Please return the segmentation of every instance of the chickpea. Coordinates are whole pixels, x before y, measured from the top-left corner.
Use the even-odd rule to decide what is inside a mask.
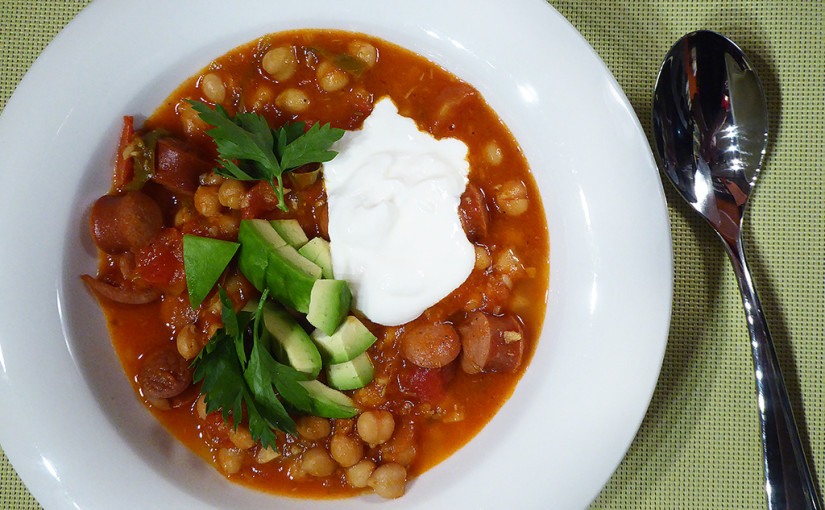
[[[201,132],[209,126],[202,120],[194,109],[191,104],[183,100],[177,105],[177,112],[182,126],[185,133],[190,135],[196,133]]]
[[[222,103],[226,97],[226,88],[222,79],[216,73],[208,73],[201,80],[201,88],[206,99],[214,103]]]
[[[192,219],[196,213],[193,202],[189,201],[183,201],[180,205],[175,213],[174,220],[174,225],[179,228]]]
[[[324,418],[313,416],[302,416],[297,422],[297,432],[302,438],[314,441],[322,439],[330,435],[332,428],[329,420]]]
[[[372,447],[373,446],[384,443],[391,438],[395,427],[395,422],[393,416],[390,412],[383,410],[371,410],[363,413],[359,416],[356,425],[357,432],[361,439]]]
[[[227,474],[234,474],[239,472],[243,466],[244,452],[236,448],[220,448],[217,453],[217,460],[222,470]]]
[[[347,50],[348,54],[360,60],[366,64],[368,68],[373,66],[376,63],[378,55],[377,49],[371,44],[365,41],[353,41],[348,44],[348,48]]]
[[[509,181],[503,185],[497,190],[495,200],[500,210],[509,216],[517,216],[523,214],[529,206],[529,202],[525,185],[519,181]]]
[[[224,177],[219,175],[214,172],[207,172],[199,175],[199,184],[206,186],[218,186],[223,183],[227,179]]]
[[[331,458],[324,448],[320,447],[313,447],[304,452],[302,459],[301,468],[307,473],[316,477],[325,477],[330,475],[335,471],[336,467],[335,461]]]
[[[496,166],[500,165],[503,159],[503,155],[500,147],[496,141],[492,140],[493,141],[488,142],[484,148],[483,153],[487,162],[492,166]]]
[[[494,268],[498,271],[510,275],[518,273],[524,269],[518,257],[512,249],[513,248],[509,248],[502,251],[498,254],[494,263]]]
[[[368,480],[368,485],[374,489],[379,496],[389,499],[397,498],[403,495],[405,491],[407,469],[396,463],[387,463],[377,467]]]
[[[327,92],[332,92],[340,90],[348,84],[349,78],[346,72],[338,68],[328,61],[323,61],[318,67],[316,72],[319,85],[320,85],[321,89]]]
[[[352,487],[361,488],[368,486],[368,481],[375,469],[375,463],[369,459],[365,459],[346,469],[345,473],[347,480]]]
[[[265,86],[259,86],[253,94],[245,97],[244,99],[248,109],[255,111],[260,111],[268,104],[272,102],[274,94],[273,90],[269,87]]]
[[[205,420],[207,415],[206,408],[205,395],[203,394],[196,400],[196,411],[198,416],[201,420]]]
[[[190,323],[182,328],[177,335],[176,340],[176,346],[179,353],[185,360],[190,360],[197,356],[201,349],[201,342],[195,325]]]
[[[475,262],[475,269],[482,271],[487,270],[491,265],[492,261],[489,253],[486,247],[475,245],[475,253],[476,257]]]
[[[294,114],[304,112],[310,105],[310,101],[306,93],[299,89],[295,88],[290,88],[283,91],[276,97],[275,102],[277,107],[289,113]]]
[[[354,465],[362,459],[364,450],[363,444],[359,440],[352,437],[341,434],[334,434],[331,439],[329,445],[330,454],[337,463],[344,467],[349,467]]]
[[[246,187],[243,182],[235,179],[226,179],[220,186],[218,192],[218,196],[220,204],[231,209],[240,210],[245,199]]]
[[[194,197],[194,202],[195,208],[201,215],[209,217],[220,214],[221,210],[221,205],[218,196],[218,186],[199,186],[196,191]]]
[[[235,214],[219,214],[211,217],[213,227],[215,227],[214,234],[221,237],[236,237],[239,230],[240,222],[241,219],[239,215]]]
[[[256,461],[260,464],[264,464],[272,461],[281,456],[279,452],[271,446],[264,448],[260,448],[256,456]]]
[[[238,426],[237,429],[230,427],[227,433],[229,440],[238,448],[242,450],[247,450],[252,448],[256,444],[253,440],[250,432],[248,428],[243,426]]]
[[[277,81],[284,81],[292,77],[295,73],[297,69],[297,61],[294,49],[288,46],[284,46],[269,50],[264,56],[261,62],[262,68]]]

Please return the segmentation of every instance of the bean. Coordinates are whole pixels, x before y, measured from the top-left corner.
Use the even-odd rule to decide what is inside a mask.
[[[346,469],[345,473],[347,480],[352,487],[359,488],[367,487],[369,479],[376,467],[375,462],[369,459],[365,459]]]
[[[256,442],[252,439],[251,434],[248,428],[244,426],[238,426],[236,430],[234,427],[229,427],[228,434],[229,440],[237,447],[242,450],[247,450],[255,446]]]
[[[234,474],[239,472],[243,466],[244,452],[236,448],[219,448],[217,455],[217,460],[225,474]]]
[[[483,153],[488,163],[493,166],[497,166],[500,165],[503,159],[503,155],[500,147],[496,141],[492,140],[486,144],[483,150]]]
[[[294,114],[300,113],[306,111],[310,105],[310,101],[306,93],[299,89],[295,88],[290,88],[283,91],[276,97],[275,102],[277,107],[289,113]]]
[[[391,438],[395,427],[395,422],[392,414],[385,410],[371,410],[362,413],[357,420],[356,427],[358,434],[362,440],[372,447],[385,442]]]
[[[332,427],[329,420],[324,418],[313,416],[303,416],[297,420],[297,433],[303,438],[313,441],[320,440],[330,435]]]
[[[368,485],[374,489],[379,496],[389,499],[397,498],[403,495],[405,491],[407,469],[396,463],[387,463],[377,467],[368,480]]]
[[[499,253],[496,258],[494,264],[495,269],[503,273],[512,275],[523,270],[523,266],[512,248],[507,248]]]
[[[194,324],[188,324],[180,330],[176,338],[176,344],[179,354],[186,360],[190,360],[196,357],[200,351],[202,346],[197,330]]]
[[[206,99],[214,103],[222,103],[226,97],[226,88],[222,79],[215,72],[204,75],[201,81],[201,88]]]
[[[330,453],[333,459],[339,464],[344,467],[351,467],[362,459],[364,450],[363,443],[355,438],[341,434],[336,434],[331,437],[329,447]]]
[[[208,217],[217,215],[221,213],[221,204],[218,195],[219,188],[216,186],[199,186],[195,192],[194,201],[195,209],[202,215]]]
[[[302,459],[301,468],[307,473],[316,477],[325,477],[330,475],[335,471],[336,467],[335,461],[331,458],[324,448],[320,447],[313,447],[304,452]]]
[[[220,186],[218,192],[218,196],[220,204],[231,209],[240,209],[246,193],[246,187],[241,181],[234,179],[226,179]]]
[[[348,45],[347,53],[352,56],[360,60],[366,64],[368,68],[373,66],[376,62],[378,57],[377,49],[371,44],[365,41],[351,41]]]
[[[487,270],[491,265],[492,261],[489,253],[486,247],[477,245],[475,247],[476,260],[475,263],[475,269],[482,271]]]
[[[276,81],[284,81],[292,77],[295,73],[297,69],[297,61],[294,49],[288,46],[284,46],[269,50],[264,56],[261,62],[262,68],[273,77]]]
[[[271,446],[264,448],[260,448],[256,456],[256,461],[260,464],[264,464],[272,461],[281,456],[279,452]]]
[[[332,92],[340,90],[346,86],[349,81],[348,74],[344,71],[338,68],[328,61],[324,61],[318,66],[316,74],[320,88],[327,92]]]
[[[496,203],[500,210],[509,216],[518,216],[524,213],[527,209],[529,205],[529,200],[527,194],[527,190],[524,184],[519,181],[508,181],[499,188],[496,193]]]

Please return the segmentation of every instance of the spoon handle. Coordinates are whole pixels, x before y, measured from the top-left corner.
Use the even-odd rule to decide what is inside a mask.
[[[741,293],[750,336],[755,370],[765,474],[768,510],[823,510],[822,503],[818,496],[812,473],[807,463],[787,392],[767,323],[748,268],[740,235],[734,245],[725,243],[736,275]]]

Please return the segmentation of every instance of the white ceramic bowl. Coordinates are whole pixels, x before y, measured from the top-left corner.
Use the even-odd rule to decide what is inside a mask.
[[[268,0],[143,0],[97,0],[76,18],[44,52],[21,83],[0,118],[0,234],[0,319],[0,442],[26,484],[46,509],[206,508],[361,509],[379,505],[400,509],[513,508],[572,509],[585,507],[609,477],[630,444],[647,407],[658,376],[669,324],[672,273],[670,238],[664,197],[649,147],[631,107],[603,63],[572,26],[541,0],[496,1],[374,0],[291,2]],[[475,86],[510,127],[527,156],[544,198],[551,241],[551,273],[548,312],[542,337],[530,367],[508,404],[469,445],[413,482],[402,499],[385,502],[374,496],[328,502],[283,499],[232,485],[166,433],[136,399],[113,352],[99,307],[82,285],[78,275],[96,270],[96,252],[85,227],[90,204],[108,189],[112,147],[116,146],[122,114],[135,114],[140,122],[182,81],[217,56],[263,34],[291,28],[339,28],[373,34],[422,54]]]

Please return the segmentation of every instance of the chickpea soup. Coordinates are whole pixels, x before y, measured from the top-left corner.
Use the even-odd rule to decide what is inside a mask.
[[[95,202],[90,217],[91,234],[99,250],[99,274],[82,276],[104,309],[115,350],[139,398],[175,437],[234,482],[277,494],[307,498],[335,498],[374,493],[389,499],[403,496],[408,481],[430,469],[468,442],[492,417],[512,393],[536,348],[545,312],[548,276],[548,233],[541,200],[526,161],[511,133],[473,87],[423,58],[393,44],[366,35],[339,31],[299,30],[265,36],[222,55],[172,93],[140,127],[126,116],[109,193]],[[390,164],[385,147],[365,150],[365,159],[335,187],[357,186],[349,197],[358,214],[331,206],[324,171],[331,180],[337,159],[356,150],[354,140],[377,105],[392,103],[392,113],[434,142],[456,143],[458,173],[431,176],[440,157],[398,152]],[[400,295],[445,267],[447,254],[465,250],[457,264],[464,272],[427,303],[394,322],[371,312],[366,299],[381,304],[382,291],[406,281]],[[378,297],[367,298],[366,285],[352,275],[361,270],[358,255],[371,257],[387,273],[369,274]],[[402,221],[401,192],[426,180],[427,186]],[[434,231],[455,218],[456,245],[438,244]],[[404,175],[382,180],[389,170],[362,179],[361,168],[382,163]],[[400,247],[390,259],[377,244],[390,236]],[[342,257],[344,233],[355,232],[351,258]],[[390,232],[359,242],[374,229],[371,221]],[[393,148],[392,131],[376,130]],[[451,196],[440,183],[458,183]],[[421,237],[404,236],[418,227]],[[431,172],[426,179],[410,172]]]

